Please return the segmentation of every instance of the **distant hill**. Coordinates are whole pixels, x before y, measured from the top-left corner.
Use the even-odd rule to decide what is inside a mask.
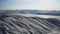
[[[44,14],[53,15],[60,15],[60,11],[50,11]]]
[[[39,14],[46,15],[59,15],[60,17],[60,10],[0,10],[0,13],[4,13],[8,14],[6,13],[10,14],[14,13],[25,14],[29,13],[32,14],[37,14],[41,15]]]

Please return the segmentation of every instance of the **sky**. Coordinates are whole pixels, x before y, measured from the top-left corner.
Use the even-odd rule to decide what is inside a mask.
[[[27,9],[40,10],[60,10],[60,0],[0,0],[0,10],[17,10],[15,9],[22,10]]]

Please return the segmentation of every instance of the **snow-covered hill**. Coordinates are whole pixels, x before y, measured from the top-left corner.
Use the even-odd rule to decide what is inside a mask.
[[[12,15],[8,16],[10,15],[5,15],[5,16],[2,14],[0,14],[0,34],[60,34],[60,27],[59,23],[60,25],[60,20],[54,19],[46,19],[38,17],[27,17],[23,16],[19,15],[21,16],[16,15]],[[55,23],[49,21],[53,20]],[[55,24],[56,23],[58,24]]]

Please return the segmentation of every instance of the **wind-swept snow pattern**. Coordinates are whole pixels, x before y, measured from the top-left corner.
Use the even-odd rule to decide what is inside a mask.
[[[23,16],[19,15],[21,16],[15,15],[9,15],[11,16],[7,15],[3,16],[0,14],[0,34],[60,34],[60,27],[59,23],[60,25],[60,20],[54,19],[46,19],[38,17],[27,17]],[[54,21],[55,23],[51,22],[50,20],[56,20]],[[55,24],[56,22],[57,24]],[[58,21],[59,22],[57,22],[57,21]]]

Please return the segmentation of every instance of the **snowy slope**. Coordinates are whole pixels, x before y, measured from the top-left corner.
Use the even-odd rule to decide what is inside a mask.
[[[0,34],[60,34],[59,31],[60,33],[60,26],[58,26],[52,23],[46,19],[38,17],[27,17],[23,16],[19,15],[21,16],[14,15],[6,16],[1,16],[0,14]],[[60,20],[58,21],[60,22]],[[59,24],[60,24],[60,23],[59,23]]]

